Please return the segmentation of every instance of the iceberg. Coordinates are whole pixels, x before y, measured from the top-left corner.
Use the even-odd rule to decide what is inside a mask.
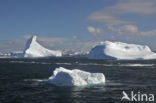
[[[88,51],[84,51],[78,50],[79,51],[68,50],[64,50],[63,52],[63,56],[70,57],[86,57],[87,56],[89,52]]]
[[[150,48],[148,46],[144,45],[129,44],[120,42],[116,42],[104,41],[106,42],[101,42],[101,43],[92,48],[88,55],[88,58],[91,59],[109,59],[126,60],[139,60],[152,59],[156,59],[156,53],[152,52]]]
[[[37,39],[37,36],[33,36],[27,41],[26,46],[23,52],[23,56],[26,57],[47,57],[51,56],[58,57],[62,56],[62,52],[58,50],[50,50],[42,46],[38,43],[36,39]]]
[[[105,82],[105,77],[103,73],[94,73],[86,72],[81,70],[75,69],[73,70],[69,70],[65,68],[61,67],[57,68],[54,71],[52,76],[50,78],[49,76],[48,82],[54,85],[59,86],[84,86],[98,84],[104,84]]]

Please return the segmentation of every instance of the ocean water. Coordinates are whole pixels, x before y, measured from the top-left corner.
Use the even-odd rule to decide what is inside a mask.
[[[130,61],[108,60],[90,60],[86,58],[73,58],[65,57],[63,58],[58,58],[24,59],[0,59],[0,103],[122,103],[121,99],[123,95],[122,92],[124,91],[128,94],[132,92],[137,93],[156,94],[156,60],[150,60]],[[52,74],[56,67],[64,67],[68,69],[78,69],[90,72],[97,72],[102,73],[106,76],[106,81],[105,85],[98,85],[87,87],[57,87],[48,83],[47,80]],[[148,103],[144,101],[140,103]]]

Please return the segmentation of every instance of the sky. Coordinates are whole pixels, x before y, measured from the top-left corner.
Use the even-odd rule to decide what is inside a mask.
[[[104,40],[117,41],[146,45],[150,46],[151,50],[156,50],[155,42],[156,40],[156,0],[0,0],[0,52],[18,51],[23,49],[26,41],[31,35],[37,35],[40,43],[48,48],[53,49],[61,49],[88,50],[99,41],[106,41]]]

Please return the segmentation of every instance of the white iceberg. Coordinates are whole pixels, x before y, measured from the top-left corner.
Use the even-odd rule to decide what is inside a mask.
[[[53,84],[57,86],[84,86],[96,84],[104,84],[105,82],[105,75],[104,77],[103,73],[91,73],[76,69],[72,70],[69,70],[62,67],[58,67],[60,68],[56,68],[54,71],[52,76],[50,77],[49,77],[48,81]]]
[[[62,52],[58,50],[50,50],[40,45],[36,40],[37,37],[36,36],[32,36],[27,42],[26,47],[23,53],[23,56],[26,57],[46,57],[53,56],[58,57],[62,56]]]
[[[128,60],[138,60],[142,59],[140,60],[149,59],[156,59],[156,53],[152,52],[150,48],[148,46],[144,45],[129,44],[120,42],[116,42],[104,41],[106,42],[101,42],[100,44],[95,46],[95,47],[91,49],[90,53],[88,54],[88,58],[91,59],[111,59]]]

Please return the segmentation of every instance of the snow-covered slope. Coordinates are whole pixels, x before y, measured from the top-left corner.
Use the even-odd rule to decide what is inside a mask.
[[[103,73],[91,73],[83,71],[77,69],[71,70],[66,69],[62,67],[58,68],[56,68],[51,77],[49,77],[48,81],[53,84],[57,86],[83,86],[97,84],[104,84],[105,82],[105,75],[104,77]]]
[[[129,44],[120,42],[116,42],[104,41],[106,42],[101,42],[100,44],[95,46],[95,47],[91,49],[90,53],[88,54],[88,58],[91,59],[119,59],[130,60],[147,59],[156,59],[156,53],[152,52],[148,46],[144,45]]]
[[[32,36],[27,42],[25,50],[24,49],[23,56],[26,57],[46,57],[53,56],[58,57],[62,56],[62,52],[61,51],[51,50],[47,49],[39,44],[36,40],[37,37],[36,36]]]

